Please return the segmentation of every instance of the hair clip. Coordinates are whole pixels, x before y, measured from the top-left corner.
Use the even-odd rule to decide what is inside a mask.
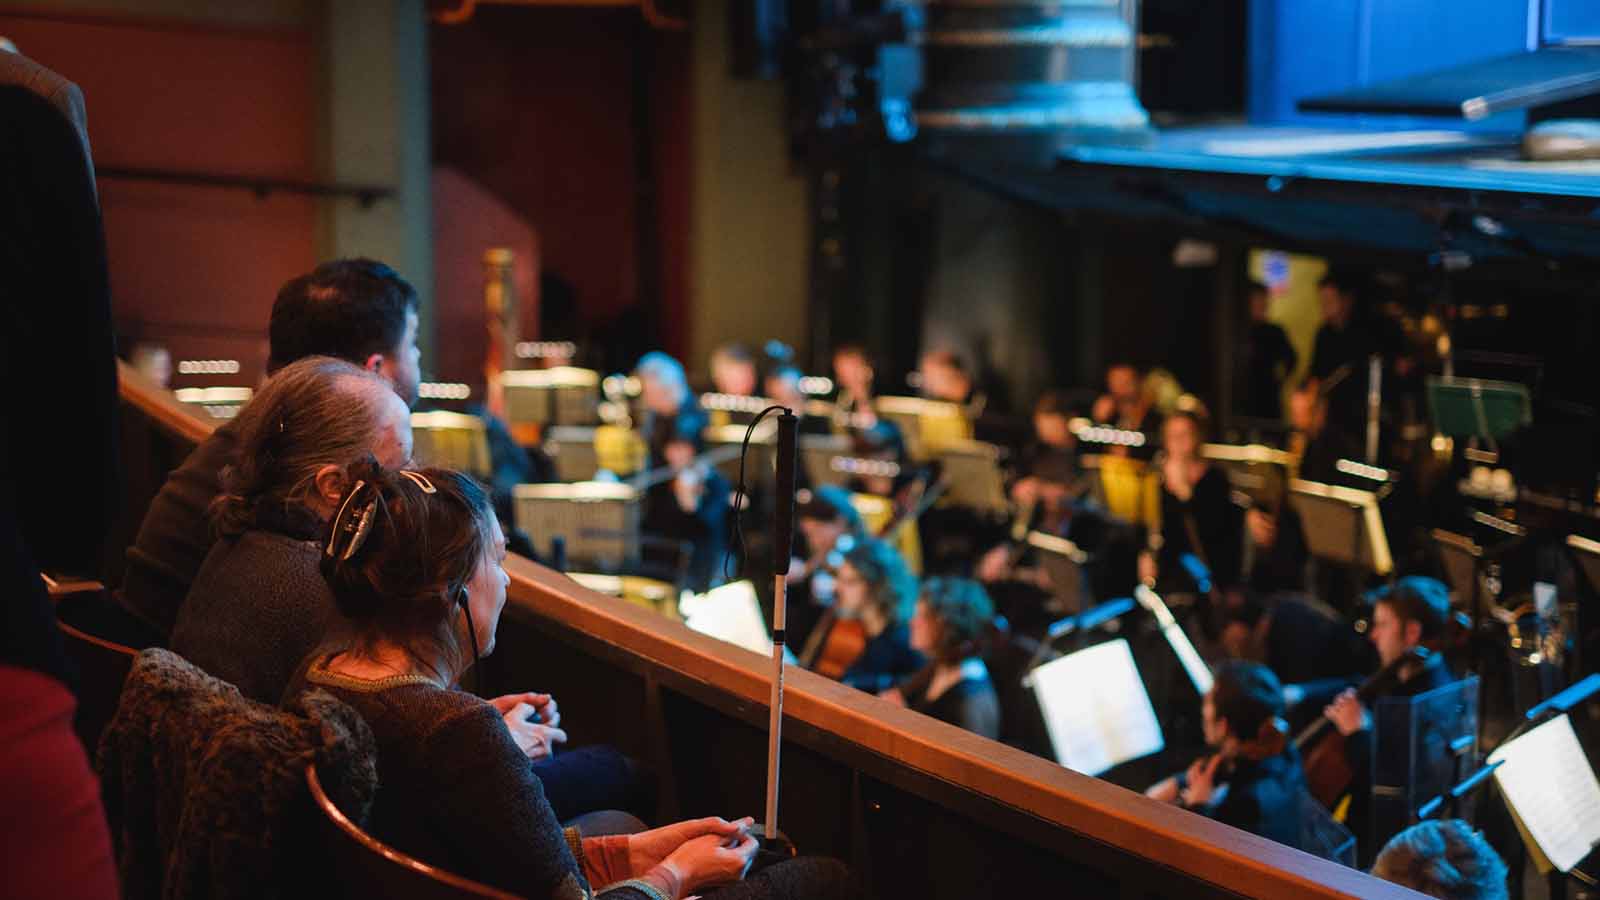
[[[415,483],[425,494],[432,494],[436,493],[436,489],[429,479],[417,472],[408,470],[402,470],[397,473]]]
[[[359,479],[347,493],[344,500],[334,518],[324,556],[342,561],[348,561],[364,541],[370,531],[374,516],[377,498],[370,502],[355,515],[355,521],[348,521],[352,504],[363,489],[369,485],[364,481]],[[337,549],[341,536],[347,533],[351,535],[350,543],[341,555]]]

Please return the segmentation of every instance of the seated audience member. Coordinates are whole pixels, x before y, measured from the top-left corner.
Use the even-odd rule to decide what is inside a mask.
[[[1161,424],[1161,417],[1145,387],[1143,374],[1133,363],[1117,362],[1108,366],[1105,377],[1106,391],[1095,403],[1092,409],[1092,418],[1096,423],[1145,434],[1147,439],[1143,447],[1132,448],[1114,445],[1106,449],[1108,453],[1147,460],[1153,457]]]
[[[1281,685],[1272,671],[1257,663],[1225,662],[1216,670],[1214,686],[1202,700],[1202,722],[1206,743],[1217,751],[1196,761],[1186,772],[1157,783],[1145,793],[1152,798],[1173,803],[1220,821],[1293,847],[1301,845],[1301,801],[1306,789],[1299,756],[1287,740],[1287,726],[1280,717],[1284,708]]]
[[[325,537],[321,566],[342,615],[340,627],[307,661],[294,688],[320,687],[354,707],[370,724],[378,747],[379,787],[372,811],[372,831],[397,848],[448,870],[522,896],[574,900],[596,896],[625,900],[657,900],[699,893],[711,898],[849,896],[847,872],[828,860],[797,860],[778,864],[739,884],[758,847],[747,819],[702,818],[636,834],[586,838],[561,826],[527,760],[526,743],[537,740],[526,705],[506,707],[453,688],[466,668],[494,651],[498,621],[506,601],[505,540],[485,495],[470,478],[446,470],[388,471],[366,463],[355,468]]]
[[[925,663],[923,656],[910,646],[909,621],[917,596],[917,580],[898,553],[887,543],[874,539],[859,541],[846,553],[836,576],[834,609],[839,617],[858,622],[865,633],[867,644],[839,680],[859,689],[879,693],[919,670]]]
[[[910,624],[910,646],[932,661],[919,672],[884,694],[884,698],[991,739],[999,739],[1000,711],[998,695],[980,653],[982,640],[994,616],[993,605],[981,584],[962,578],[931,578],[925,581]]]
[[[292,362],[313,355],[332,356],[381,375],[408,406],[417,401],[420,379],[419,366],[417,295],[412,286],[385,264],[365,259],[333,260],[284,284],[271,310],[269,376]],[[239,438],[238,420],[220,426],[169,477],[147,511],[133,546],[128,549],[125,579],[119,596],[123,605],[167,635],[214,540],[206,510],[220,492],[219,474],[232,457]]]
[[[1379,854],[1372,868],[1372,875],[1441,900],[1507,900],[1507,867],[1485,839],[1466,822],[1457,820],[1430,820],[1419,823],[1401,832],[1391,839]]]
[[[408,461],[413,443],[406,406],[381,377],[345,362],[325,357],[310,357],[283,368],[237,417],[237,455],[222,473],[223,492],[212,505],[212,519],[218,536],[180,609],[172,634],[172,649],[212,675],[237,685],[245,696],[264,703],[277,703],[296,666],[321,640],[335,613],[331,596],[317,574],[317,539],[346,487],[346,469],[371,454],[389,466]]]

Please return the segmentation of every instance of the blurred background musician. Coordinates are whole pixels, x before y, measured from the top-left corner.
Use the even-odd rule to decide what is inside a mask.
[[[269,325],[270,340],[269,375],[297,360],[316,355],[339,358],[383,377],[407,406],[415,406],[419,391],[418,302],[415,289],[386,264],[367,259],[344,259],[326,263],[284,284],[275,299]],[[126,575],[119,596],[124,606],[166,636],[213,541],[206,510],[220,492],[219,473],[232,458],[237,440],[237,419],[221,425],[171,473],[146,512],[133,546],[128,549]]]
[[[1399,665],[1397,682],[1386,692],[1386,696],[1411,697],[1442,687],[1455,680],[1455,675],[1445,663],[1444,653],[1434,652],[1425,663],[1401,662],[1417,647],[1436,648],[1445,637],[1450,623],[1449,595],[1444,583],[1425,576],[1406,576],[1372,593],[1374,603],[1368,636],[1376,650],[1380,667]],[[1373,762],[1375,743],[1371,713],[1352,690],[1345,690],[1325,710],[1325,715],[1342,738],[1343,754],[1353,778],[1349,792],[1351,799],[1347,822],[1356,835],[1361,859],[1370,859],[1376,847],[1370,824],[1370,799],[1374,775]]]
[[[676,359],[661,351],[652,351],[640,358],[634,371],[640,385],[643,414],[640,430],[648,445],[651,468],[666,466],[666,447],[669,442],[691,435],[698,437],[709,424],[708,418],[691,392],[683,366]]]
[[[798,433],[812,435],[826,435],[832,432],[831,422],[825,417],[816,415],[810,411],[808,398],[801,386],[804,375],[798,367],[790,364],[782,364],[772,369],[763,380],[764,395],[776,404],[788,408],[799,418]]]
[[[921,669],[927,660],[910,645],[909,621],[917,598],[918,582],[898,553],[887,542],[866,538],[845,551],[835,579],[835,600],[825,628],[820,624],[800,656],[801,664],[862,690],[878,694]]]
[[[1270,289],[1262,282],[1250,281],[1248,289],[1249,326],[1238,349],[1235,361],[1238,366],[1242,391],[1239,413],[1249,418],[1266,422],[1279,422],[1282,418],[1282,393],[1285,382],[1298,363],[1298,356],[1283,327],[1269,319],[1272,297]]]
[[[1251,591],[1238,604],[1230,604],[1221,636],[1222,648],[1227,657],[1265,663],[1279,678],[1285,688],[1286,717],[1296,731],[1323,714],[1324,707],[1338,694],[1376,668],[1376,657],[1372,644],[1332,610],[1303,596],[1263,594]]]
[[[1095,423],[1127,431],[1137,431],[1146,435],[1147,441],[1143,447],[1111,446],[1107,452],[1139,459],[1152,459],[1156,450],[1156,437],[1160,432],[1161,415],[1155,406],[1151,392],[1146,390],[1144,373],[1131,362],[1119,361],[1108,365],[1105,374],[1105,391],[1094,404],[1090,415]]]
[[[850,494],[841,487],[825,485],[802,493],[796,506],[797,527],[802,539],[799,551],[802,555],[791,566],[788,577],[789,587],[788,627],[794,646],[805,647],[813,629],[834,601],[836,571],[842,563],[845,552],[867,537],[862,517],[851,502]]]
[[[1282,721],[1283,704],[1281,683],[1271,670],[1259,663],[1232,661],[1217,667],[1214,686],[1202,699],[1202,721],[1206,743],[1217,752],[1196,761],[1187,771],[1157,783],[1146,791],[1148,797],[1184,807],[1225,823],[1293,847],[1301,846],[1301,801],[1306,789],[1297,752],[1287,741],[1287,725]]]
[[[719,346],[713,350],[709,362],[713,390],[719,393],[736,396],[755,396],[760,381],[756,358],[747,346],[738,342],[730,342]]]
[[[686,572],[687,586],[694,591],[705,591],[719,580],[727,536],[727,519],[730,512],[731,486],[717,469],[699,458],[705,446],[694,417],[675,418],[676,427],[687,430],[666,436],[661,449],[664,469],[659,480],[647,488],[643,530],[649,533],[689,543],[691,549]]]
[[[994,740],[999,740],[1001,715],[998,695],[982,657],[982,642],[994,619],[994,608],[983,586],[974,581],[961,578],[933,577],[924,581],[910,623],[910,646],[930,660],[919,672],[882,694],[885,699]]]
[[[1231,488],[1225,474],[1199,454],[1208,434],[1208,424],[1201,410],[1176,410],[1162,425],[1162,455],[1157,461],[1161,475],[1161,538],[1159,550],[1141,560],[1141,578],[1162,585],[1169,591],[1196,592],[1202,590],[1183,557],[1192,556],[1209,571],[1211,586],[1219,592],[1237,585],[1240,577],[1242,517],[1231,498]]]

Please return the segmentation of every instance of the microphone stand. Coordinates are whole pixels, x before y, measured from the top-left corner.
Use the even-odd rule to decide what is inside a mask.
[[[774,592],[772,677],[770,698],[767,790],[764,821],[753,828],[752,833],[762,842],[756,864],[759,868],[795,856],[796,848],[780,831],[778,825],[778,801],[785,663],[787,582],[793,539],[797,457],[797,417],[786,409],[778,418],[776,457],[776,485],[774,531]]]

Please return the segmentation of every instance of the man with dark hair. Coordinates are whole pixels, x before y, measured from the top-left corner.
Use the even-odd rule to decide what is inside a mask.
[[[1242,389],[1241,413],[1246,417],[1277,422],[1282,416],[1282,389],[1285,381],[1295,368],[1298,356],[1284,329],[1268,318],[1271,302],[1271,292],[1265,284],[1253,281],[1249,284],[1249,303],[1250,323],[1237,357]]]
[[[383,376],[409,406],[416,402],[420,379],[419,367],[417,294],[414,289],[389,266],[365,258],[332,261],[285,284],[277,296],[270,319],[269,373],[306,356],[323,355],[342,359]],[[231,422],[220,427],[172,473],[148,509],[133,546],[128,549],[125,577],[119,596],[123,605],[155,630],[146,643],[169,635],[183,601],[213,541],[206,510],[219,492],[219,474],[233,454],[237,438]]]
[[[1455,679],[1440,653],[1435,653],[1424,662],[1405,661],[1414,649],[1441,638],[1448,627],[1450,614],[1448,591],[1442,582],[1425,576],[1405,576],[1373,593],[1374,605],[1368,636],[1376,649],[1381,667],[1398,666],[1398,684],[1385,695],[1393,697],[1414,697],[1449,684]],[[1380,835],[1373,835],[1368,810],[1373,781],[1375,740],[1371,715],[1352,688],[1340,694],[1323,712],[1344,738],[1345,755],[1353,775],[1349,821],[1358,839],[1361,858],[1368,860]]]

